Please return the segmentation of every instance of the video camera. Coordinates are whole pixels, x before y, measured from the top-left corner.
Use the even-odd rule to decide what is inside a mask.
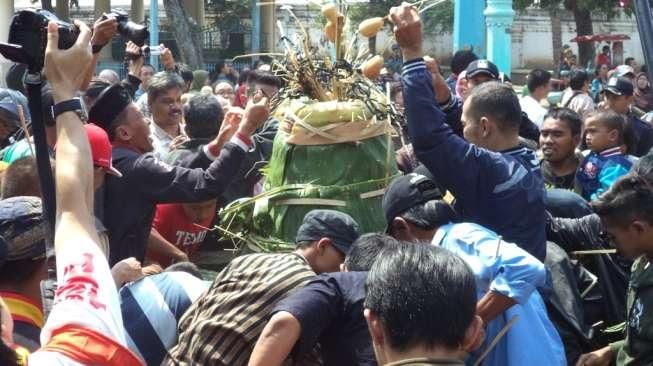
[[[47,26],[49,22],[54,22],[58,25],[59,39],[58,45],[59,49],[67,49],[73,46],[80,32],[77,26],[63,21],[50,12],[42,9],[27,9],[16,12],[12,18],[7,43],[0,43],[0,52],[5,58],[18,63],[27,64],[30,72],[38,72],[44,67],[45,50],[47,45]],[[118,22],[118,32],[124,37],[141,46],[150,35],[146,27],[129,21],[127,13],[121,9],[115,9],[110,13],[103,15],[103,20],[113,16]]]

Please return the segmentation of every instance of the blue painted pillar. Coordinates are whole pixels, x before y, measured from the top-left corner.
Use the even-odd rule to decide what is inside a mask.
[[[251,0],[251,17],[252,21],[251,40],[251,52],[256,53],[260,52],[261,48],[260,46],[261,26],[260,12],[261,10],[257,0]]]
[[[150,47],[157,47],[159,44],[159,33],[158,0],[150,0],[150,7],[149,12],[150,16],[149,23],[150,43]],[[150,59],[150,63],[157,71],[159,68],[159,55],[151,54]]]
[[[463,50],[468,49],[472,51],[481,58],[485,57],[485,20],[484,16],[485,0],[456,0],[454,3],[454,19],[453,42],[453,51]]]
[[[496,64],[499,69],[507,75],[511,75],[512,63],[512,47],[511,30],[513,23],[515,12],[512,8],[512,0],[487,0],[487,6],[484,12],[487,31],[487,58],[491,61]]]

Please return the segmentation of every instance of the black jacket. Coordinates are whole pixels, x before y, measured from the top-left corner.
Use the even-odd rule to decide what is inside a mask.
[[[628,117],[628,121],[629,125],[632,129],[636,137],[637,141],[635,142],[635,146],[629,149],[631,154],[638,157],[645,155],[650,151],[653,146],[653,126],[650,124],[641,120],[642,119],[637,118],[631,114]]]
[[[630,274],[631,261],[617,254],[601,254],[587,256],[589,269],[598,276],[603,299],[603,304],[606,323],[613,324],[624,320],[624,310]],[[602,236],[603,226],[598,215],[592,214],[576,219],[547,217],[547,239],[555,242],[567,252],[585,250],[612,249],[611,243]]]
[[[213,140],[206,138],[193,138],[183,143],[174,150],[171,150],[166,159],[166,162],[172,165],[180,166],[193,169],[197,168],[206,169],[209,167],[212,162],[203,151],[204,146],[211,142]]]
[[[253,148],[247,152],[240,169],[234,178],[231,185],[225,191],[223,195],[225,203],[229,203],[237,199],[245,197],[251,197],[255,184],[261,180],[262,176],[260,169],[264,167],[268,162],[272,154],[273,145],[278,129],[279,123],[274,117],[270,117],[257,131],[252,137]]]
[[[189,169],[169,165],[159,160],[151,154],[141,154],[126,148],[113,148],[113,164],[123,175],[122,179],[108,175],[105,183],[104,212],[104,222],[109,232],[110,244],[110,265],[132,256],[139,260],[143,260],[156,205],[157,203],[196,202],[217,197],[223,192],[239,169],[246,152],[233,143],[227,143],[220,155],[206,170],[198,169]]]

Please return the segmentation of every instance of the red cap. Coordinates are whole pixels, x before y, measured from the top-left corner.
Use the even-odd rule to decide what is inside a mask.
[[[89,141],[92,153],[92,156],[94,165],[103,168],[108,173],[118,177],[122,177],[122,174],[112,166],[112,148],[106,131],[100,127],[92,123],[84,125]]]

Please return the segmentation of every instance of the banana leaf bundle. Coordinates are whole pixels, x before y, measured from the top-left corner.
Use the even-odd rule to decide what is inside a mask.
[[[348,213],[358,222],[363,232],[382,231],[386,225],[381,206],[382,197],[388,184],[398,173],[391,136],[394,132],[392,125],[399,116],[386,95],[364,70],[365,62],[372,57],[367,50],[358,48],[357,38],[352,38],[347,47],[343,27],[347,21],[345,4],[339,2],[336,6],[324,6],[323,11],[330,15],[331,27],[337,27],[332,50],[311,48],[306,28],[299,24],[304,38],[296,44],[283,36],[286,51],[283,61],[273,61],[272,69],[287,85],[271,100],[274,116],[279,122],[279,130],[274,141],[272,155],[264,171],[265,181],[262,195],[235,201],[220,212],[221,224],[218,229],[222,235],[233,240],[238,251],[287,251],[293,249],[296,233],[306,213],[314,209],[332,209]],[[293,19],[299,22],[292,11],[287,9]],[[279,22],[280,34],[284,34],[283,27]]]

